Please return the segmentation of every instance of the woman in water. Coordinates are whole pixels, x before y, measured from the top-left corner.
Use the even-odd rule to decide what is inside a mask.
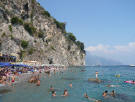
[[[61,96],[68,96],[68,92],[67,89],[65,89],[63,95]]]

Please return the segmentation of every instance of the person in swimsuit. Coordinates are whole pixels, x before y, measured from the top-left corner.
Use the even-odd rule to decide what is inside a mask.
[[[11,82],[14,83],[15,81],[15,76],[14,74],[11,78]]]

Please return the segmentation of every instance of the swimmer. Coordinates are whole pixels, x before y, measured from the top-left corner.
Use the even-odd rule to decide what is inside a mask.
[[[63,95],[61,96],[68,96],[68,92],[67,89],[65,89]]]
[[[107,89],[102,95],[104,97],[106,97],[108,93]]]
[[[37,80],[37,84],[35,85],[40,86],[40,80]]]
[[[72,83],[70,83],[69,86],[70,87],[72,88]]]
[[[52,96],[56,96],[56,92],[54,91],[52,91]]]
[[[113,89],[112,92],[109,94],[113,97],[115,97],[115,93]]]

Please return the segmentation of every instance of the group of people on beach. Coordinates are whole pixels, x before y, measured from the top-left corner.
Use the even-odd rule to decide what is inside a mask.
[[[63,68],[63,66],[46,66],[38,67],[32,66],[34,67],[6,67],[0,68],[0,84],[5,86],[6,85],[10,85],[10,86],[14,85],[18,80],[19,82],[21,78],[23,81],[23,77],[21,77],[25,74],[30,74],[31,76],[28,81],[30,83],[36,83],[37,86],[40,86],[40,78],[39,73],[45,73],[49,74],[51,70],[52,72],[52,70],[54,71],[58,69]]]
[[[1,68],[0,71],[0,84],[5,85],[12,85],[19,76],[20,75],[16,72],[18,71],[12,71],[11,69],[5,68]]]

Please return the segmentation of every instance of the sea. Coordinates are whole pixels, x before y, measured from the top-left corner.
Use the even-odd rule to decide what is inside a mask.
[[[0,102],[94,102],[94,100],[100,100],[103,102],[135,102],[135,84],[126,83],[123,81],[134,80],[135,80],[135,67],[123,66],[88,66],[84,67],[70,67],[63,71],[61,71],[54,73],[49,74],[51,75],[46,74],[42,74],[41,77],[41,85],[39,86],[34,85],[36,84],[31,84],[26,81],[17,84],[13,87],[3,88],[5,87],[0,87]],[[52,97],[51,93],[49,89],[51,85],[53,86],[56,92],[57,97]],[[100,83],[94,81],[96,71],[100,72],[99,73],[98,76],[101,81]],[[66,97],[62,96],[65,88],[66,89],[68,90],[69,96]],[[102,96],[102,93],[106,90],[108,91],[108,95],[105,97]],[[114,90],[115,92],[115,97],[112,97],[109,93],[113,92],[111,91]],[[89,99],[83,97],[85,92],[89,97]],[[107,85],[113,85],[113,87],[107,87]],[[69,83],[70,85],[72,82],[72,87],[69,87]],[[5,92],[1,90],[11,90]]]

